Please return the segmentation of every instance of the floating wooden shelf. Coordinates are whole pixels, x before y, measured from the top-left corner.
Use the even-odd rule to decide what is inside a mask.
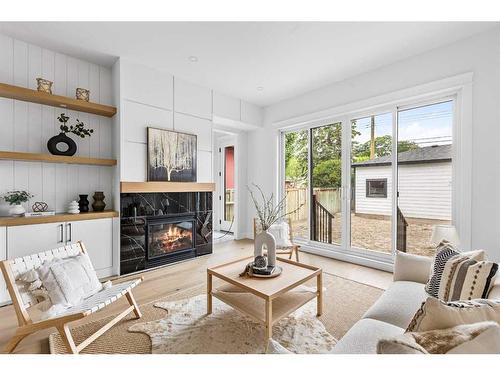
[[[73,156],[62,156],[46,154],[36,153],[13,152],[7,151],[0,151],[0,160],[36,161],[54,163],[77,164],[89,165],[106,166],[113,166],[117,164],[117,161],[113,159],[104,159],[92,158]]]
[[[50,94],[22,87],[1,83],[0,84],[0,97],[4,97],[23,101],[41,104],[88,113],[109,117],[113,117],[116,113],[116,108],[111,106],[79,100],[63,96]]]
[[[119,217],[119,212],[111,210],[107,210],[102,212],[92,212],[76,214],[61,213],[50,216],[34,217],[0,217],[0,226],[4,227],[7,226],[7,227],[25,225],[39,224],[61,222],[75,221],[92,220],[97,219]]]
[[[121,182],[121,193],[144,193],[167,192],[211,192],[215,191],[215,184],[213,183],[178,182],[159,182],[156,181],[152,182]]]

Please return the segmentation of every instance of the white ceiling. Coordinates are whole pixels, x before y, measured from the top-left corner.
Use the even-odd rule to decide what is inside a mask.
[[[497,26],[497,23],[462,22],[386,23],[333,22],[329,23],[311,22],[156,22],[99,22],[72,23],[60,22],[1,22],[0,32],[39,45],[104,65],[111,65],[120,56],[163,70],[195,83],[212,88],[219,92],[246,100],[262,106],[266,106],[297,95],[447,44]],[[194,63],[189,61],[188,56],[197,56],[198,62]],[[262,92],[256,89],[263,86]]]

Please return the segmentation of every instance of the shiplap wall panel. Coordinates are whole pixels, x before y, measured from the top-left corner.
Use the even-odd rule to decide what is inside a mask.
[[[37,85],[36,78],[41,77],[54,81],[52,88],[54,94],[75,97],[77,87],[89,88],[91,101],[113,105],[111,74],[110,69],[30,44],[4,35],[0,35],[0,82],[36,89]],[[95,130],[91,138],[82,139],[70,134],[78,146],[77,156],[101,158],[112,158],[111,119],[91,114],[74,111],[66,111],[62,109],[4,98],[0,98],[0,150],[5,151],[48,153],[47,146],[48,139],[59,132],[59,123],[56,118],[64,111],[71,117],[71,125],[78,119]],[[0,194],[13,190],[26,190],[36,196],[24,205],[27,210],[31,210],[31,205],[36,201],[46,201],[50,208],[60,212],[65,211],[70,200],[78,199],[78,194],[87,194],[91,197],[96,190],[103,190],[106,195],[107,208],[112,208],[112,188],[113,168],[105,167],[12,161],[0,161]]]

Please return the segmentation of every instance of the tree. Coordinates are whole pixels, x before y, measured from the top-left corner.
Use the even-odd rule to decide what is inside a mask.
[[[380,157],[390,155],[392,152],[392,137],[389,135],[383,135],[385,136],[375,137],[375,157]],[[353,159],[356,163],[370,158],[370,143],[372,142],[368,141],[362,144],[353,145]],[[398,141],[398,152],[403,152],[419,148],[415,142],[409,141]]]

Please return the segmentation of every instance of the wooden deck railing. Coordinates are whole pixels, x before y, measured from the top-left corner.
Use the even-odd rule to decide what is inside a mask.
[[[313,193],[312,200],[312,240],[330,244],[333,242],[332,233],[332,227],[333,223],[334,215],[329,212],[317,199],[316,195]]]
[[[397,250],[404,252],[406,252],[407,246],[407,228],[408,224],[403,214],[399,208],[398,206],[397,211],[397,237],[396,246]]]

